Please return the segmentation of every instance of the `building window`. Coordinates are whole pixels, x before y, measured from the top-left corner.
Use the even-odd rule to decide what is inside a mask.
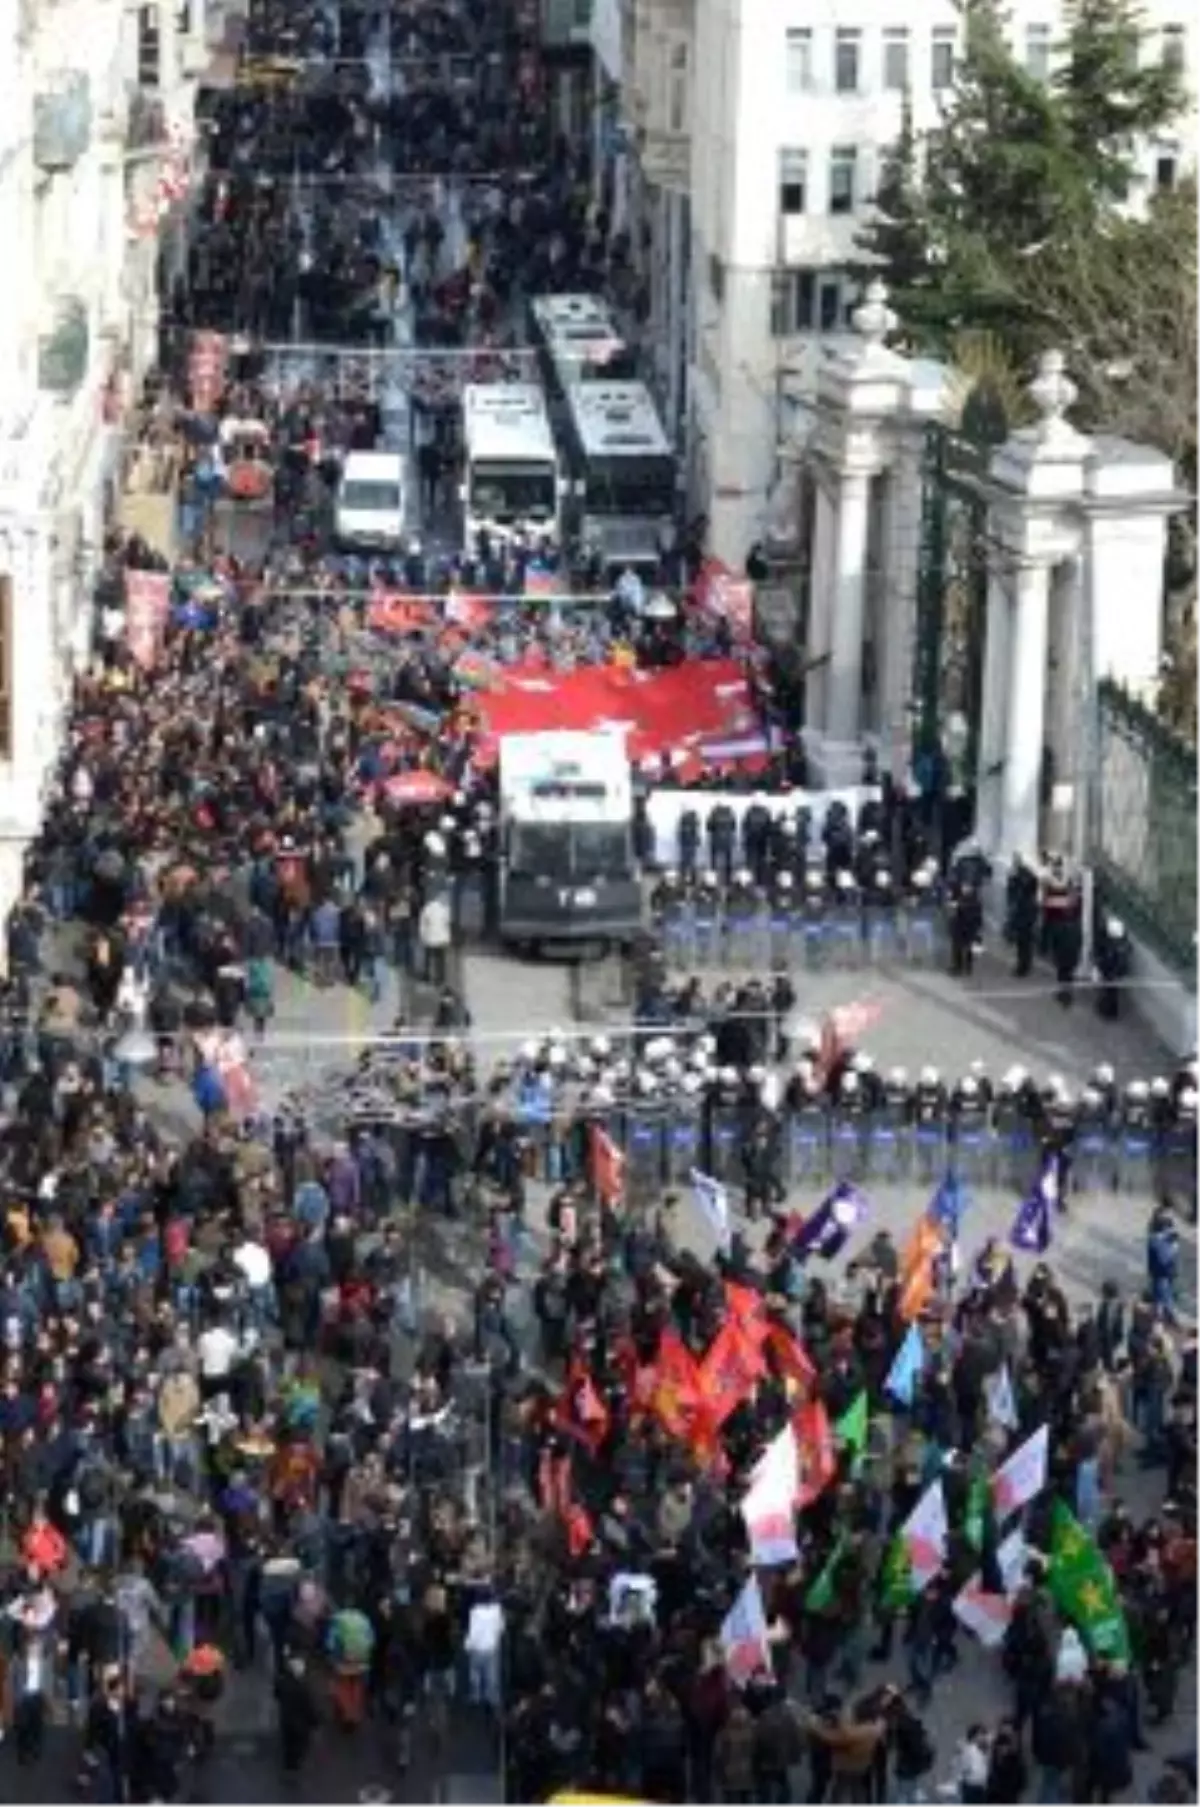
[[[806,210],[807,164],[807,154],[803,149],[785,148],[779,151],[779,213],[788,217],[802,215]]]
[[[810,270],[789,268],[775,272],[772,295],[772,335],[777,338],[785,338],[813,330],[816,289],[816,274]]]
[[[909,84],[909,35],[906,29],[893,29],[885,32],[884,41],[883,85],[887,91],[906,91]]]
[[[192,34],[192,7],[191,0],[182,0],[177,16],[177,29],[180,36],[186,37]]]
[[[819,285],[818,310],[819,330],[823,333],[830,333],[838,330],[842,323],[843,314],[842,301],[842,285],[839,278],[824,278]]]
[[[785,58],[786,85],[788,94],[798,94],[810,91],[813,85],[812,76],[812,32],[807,29],[787,30]]]
[[[0,577],[0,759],[11,760],[13,746],[13,721],[12,650],[13,640],[12,579],[6,575]]]
[[[830,155],[829,176],[829,213],[837,215],[845,215],[854,211],[856,197],[857,151],[855,147],[844,146],[832,148]]]
[[[1184,71],[1186,60],[1186,48],[1185,27],[1181,24],[1173,24],[1162,27],[1161,46],[1162,63],[1167,67],[1180,72]]]
[[[1169,191],[1175,187],[1177,176],[1177,157],[1172,154],[1162,154],[1157,157],[1155,167],[1155,181],[1158,191]]]
[[[708,266],[709,284],[712,296],[719,306],[723,303],[725,287],[725,271],[723,261],[718,255],[710,253],[708,259]]]
[[[1029,75],[1039,81],[1048,81],[1050,73],[1051,32],[1050,26],[1044,24],[1030,24],[1025,29],[1025,68]]]
[[[667,115],[668,131],[675,135],[682,135],[688,130],[688,108],[689,66],[688,43],[684,40],[675,43],[670,50],[668,69]]]
[[[140,87],[146,89],[156,89],[160,81],[160,45],[159,12],[157,4],[141,5],[138,15],[137,80]]]
[[[840,29],[836,32],[835,45],[835,88],[838,93],[855,93],[859,92],[861,34],[858,30]]]
[[[937,92],[953,85],[955,57],[955,36],[952,28],[938,28],[933,31],[931,57],[931,86]]]

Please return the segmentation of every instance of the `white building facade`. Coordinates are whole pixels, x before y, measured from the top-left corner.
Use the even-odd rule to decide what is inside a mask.
[[[47,785],[61,748],[74,675],[90,652],[93,589],[119,486],[123,416],[156,354],[158,237],[174,220],[162,195],[168,165],[177,179],[193,116],[195,79],[207,62],[204,10],[168,4],[132,8],[117,0],[0,0],[0,39],[6,46],[0,113],[0,215],[9,262],[0,307],[0,638],[0,919],[21,891],[23,857],[41,822]]]
[[[694,511],[709,516],[711,551],[737,567],[763,532],[780,471],[780,442],[795,440],[797,404],[815,393],[817,367],[829,344],[845,336],[857,295],[846,271],[889,153],[899,136],[906,90],[918,134],[936,125],[940,96],[952,84],[962,22],[951,0],[932,0],[917,16],[899,0],[782,0],[627,0],[634,49],[627,72],[627,117],[649,151],[653,203],[647,210],[651,359],[658,369],[688,371],[689,492]],[[1195,93],[1199,29],[1181,0],[1147,0],[1145,54],[1180,60]],[[1008,19],[1014,50],[1032,71],[1048,70],[1063,22],[1058,0],[1013,0]],[[1168,185],[1194,156],[1194,117],[1183,136],[1145,147],[1146,184]],[[688,287],[680,282],[677,244],[682,222],[688,227]]]

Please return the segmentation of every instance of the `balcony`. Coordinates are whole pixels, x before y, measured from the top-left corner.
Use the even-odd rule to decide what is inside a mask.
[[[543,49],[550,50],[586,49],[590,46],[594,0],[542,0],[541,13],[541,33]]]
[[[93,112],[90,79],[85,73],[74,70],[50,79],[52,85],[34,95],[33,148],[35,165],[43,174],[51,174],[71,169],[86,152],[92,136]]]
[[[40,337],[38,345],[38,386],[42,391],[61,398],[71,397],[80,388],[87,371],[90,343],[87,305],[78,295],[60,297],[54,311],[54,322],[50,331]]]

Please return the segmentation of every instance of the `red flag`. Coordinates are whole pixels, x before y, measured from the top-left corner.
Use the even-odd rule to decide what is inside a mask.
[[[556,1403],[553,1415],[555,1426],[566,1434],[576,1437],[594,1454],[603,1446],[611,1425],[611,1415],[582,1358],[574,1357],[568,1367],[564,1391]]]
[[[601,1126],[594,1124],[590,1126],[590,1149],[592,1184],[602,1203],[612,1206],[620,1202],[623,1194],[625,1158],[612,1139]]]
[[[571,1557],[579,1557],[590,1547],[594,1533],[591,1519],[585,1508],[573,1495],[571,1461],[570,1455],[556,1455],[548,1448],[543,1452],[539,1465],[539,1493],[543,1509],[556,1517],[564,1527]]]
[[[674,1330],[666,1329],[661,1336],[655,1364],[653,1385],[648,1404],[651,1411],[670,1434],[684,1440],[689,1440],[701,1411],[700,1374],[697,1362]]]
[[[832,1428],[824,1403],[818,1399],[804,1401],[793,1415],[792,1424],[796,1442],[798,1462],[797,1505],[802,1508],[812,1504],[837,1473],[837,1459]]]
[[[718,1429],[746,1397],[766,1368],[759,1342],[745,1332],[731,1316],[725,1323],[708,1351],[700,1368],[700,1396],[706,1419]]]
[[[786,1325],[775,1322],[767,1324],[765,1347],[784,1380],[807,1392],[815,1385],[817,1371],[802,1344]]]
[[[762,1343],[768,1336],[771,1328],[763,1296],[754,1288],[728,1281],[724,1282],[724,1294],[728,1310],[739,1327],[756,1345]]]

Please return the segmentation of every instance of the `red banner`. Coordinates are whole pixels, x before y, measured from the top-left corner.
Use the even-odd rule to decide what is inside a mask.
[[[144,669],[152,669],[157,661],[165,632],[170,605],[171,579],[168,573],[134,570],[126,570],[125,577],[126,640],[135,662]]]

